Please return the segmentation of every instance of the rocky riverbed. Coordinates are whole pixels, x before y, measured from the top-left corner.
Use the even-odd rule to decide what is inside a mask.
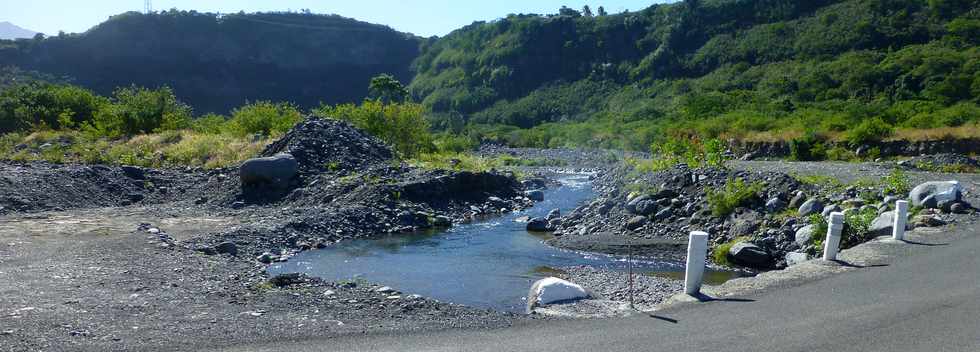
[[[316,278],[294,275],[271,277],[264,271],[270,263],[289,260],[296,253],[378,234],[396,234],[443,228],[532,206],[535,190],[552,184],[549,175],[557,170],[592,171],[599,198],[555,219],[553,245],[570,249],[625,254],[625,238],[637,254],[682,260],[687,230],[709,229],[716,245],[737,237],[752,236],[750,243],[768,255],[767,269],[785,266],[785,253],[806,252],[807,246],[792,247],[798,230],[805,226],[803,217],[782,214],[786,209],[799,208],[798,194],[839,206],[866,193],[865,189],[801,183],[796,175],[826,175],[849,183],[857,175],[884,177],[895,165],[814,163],[736,162],[726,169],[673,168],[663,172],[635,175],[620,164],[624,154],[590,150],[541,150],[492,147],[481,150],[486,155],[505,155],[542,162],[519,166],[527,177],[520,182],[511,172],[453,172],[416,169],[398,162],[386,145],[337,120],[308,120],[262,152],[264,157],[281,159],[295,168],[284,174],[255,174],[243,179],[240,170],[155,169],[94,165],[0,162],[0,317],[0,345],[12,351],[57,350],[121,350],[144,349],[195,350],[202,345],[215,346],[308,337],[404,330],[505,326],[540,317],[483,310],[433,300],[365,281],[325,282]],[[766,182],[755,201],[723,218],[706,214],[705,189],[719,187],[732,178]],[[624,274],[588,267],[561,268],[563,277],[591,288],[602,300],[622,303],[626,298]],[[649,308],[680,290],[680,281],[643,275],[633,283],[639,306]],[[959,179],[965,193],[962,209],[975,201],[979,179],[975,174],[943,174],[909,171],[912,182]],[[961,215],[936,203],[938,210],[919,213],[949,223],[973,212],[972,205]],[[864,201],[879,211],[885,194]],[[773,198],[784,204],[778,211],[770,204]]]

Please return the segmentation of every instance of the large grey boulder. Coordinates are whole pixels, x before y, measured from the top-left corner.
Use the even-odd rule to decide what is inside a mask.
[[[553,277],[549,277],[536,281],[531,287],[528,295],[527,304],[527,308],[528,312],[532,311],[535,307],[554,303],[569,302],[588,298],[591,296],[590,292],[580,285],[568,281]]]
[[[801,205],[798,210],[798,216],[808,216],[812,214],[819,214],[823,210],[824,206],[822,202],[818,199],[814,198],[808,200]]]
[[[247,186],[264,185],[275,187],[284,188],[298,173],[298,164],[295,158],[289,154],[284,153],[269,157],[249,159],[242,164],[239,171],[242,184]]]
[[[937,204],[946,200],[959,201],[962,199],[962,188],[958,181],[932,181],[923,183],[918,185],[910,191],[909,196],[913,206],[919,206],[926,207],[923,203],[927,197],[932,196]]]
[[[728,255],[729,260],[737,264],[748,267],[761,269],[770,268],[772,265],[772,258],[769,253],[757,245],[747,242],[743,242],[733,245],[730,249]]]

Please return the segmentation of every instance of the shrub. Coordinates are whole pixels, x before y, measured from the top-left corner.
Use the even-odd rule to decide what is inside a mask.
[[[818,138],[816,134],[812,132],[808,132],[804,136],[790,140],[790,156],[791,160],[802,161],[816,161],[826,159],[826,151],[822,140]]]
[[[841,249],[849,248],[861,243],[866,242],[873,235],[869,233],[870,225],[878,215],[876,209],[865,209],[867,210],[846,214],[844,221],[844,227],[842,230]]]
[[[662,170],[684,161],[690,167],[695,168],[708,166],[713,167],[724,167],[724,163],[726,159],[724,154],[725,148],[724,143],[717,139],[710,139],[703,143],[699,138],[692,137],[687,137],[683,138],[671,138],[663,142],[653,143],[650,148],[654,158],[654,168]]]
[[[115,137],[185,128],[190,126],[191,116],[191,111],[190,107],[178,101],[172,90],[168,87],[164,87],[153,90],[145,88],[132,86],[132,87],[116,89],[111,103],[98,111],[93,118],[92,122],[86,125],[86,130],[98,136]]]
[[[313,111],[314,116],[325,118],[334,118],[346,121],[386,142],[404,157],[410,158],[435,150],[428,123],[424,116],[424,110],[421,105],[413,103],[398,103],[386,104],[382,102],[367,100],[360,105],[348,104],[330,106],[322,105]]]
[[[911,181],[904,171],[900,169],[893,169],[888,175],[884,177],[884,190],[885,194],[902,195],[908,194],[911,189]]]
[[[858,125],[846,133],[846,140],[853,145],[858,145],[882,141],[884,139],[890,136],[894,133],[894,129],[891,125],[876,117],[864,120]]]
[[[258,101],[260,102],[251,103],[236,109],[232,112],[232,117],[228,122],[228,130],[234,134],[240,136],[254,135],[271,136],[283,134],[304,118],[298,109],[289,103],[274,103],[266,101]]]
[[[764,185],[762,182],[755,182],[747,185],[741,178],[736,179],[729,179],[723,190],[709,189],[706,191],[706,195],[708,203],[713,215],[717,217],[722,217],[731,213],[738,207],[747,205],[758,198],[758,193],[763,189]]]
[[[196,132],[208,134],[218,134],[224,132],[227,128],[227,119],[224,115],[209,114],[196,118],[191,123],[190,129]]]

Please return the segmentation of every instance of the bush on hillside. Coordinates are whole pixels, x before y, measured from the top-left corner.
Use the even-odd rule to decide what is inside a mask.
[[[227,130],[233,134],[240,136],[255,135],[270,136],[283,134],[304,118],[302,114],[294,105],[287,103],[274,103],[267,101],[261,101],[245,105],[234,110],[231,118],[227,123]],[[214,117],[210,117],[210,121],[202,122],[211,124],[212,128],[217,121]],[[207,128],[203,124],[200,128]]]
[[[410,158],[419,155],[420,153],[434,150],[433,139],[430,133],[428,123],[424,116],[424,109],[421,104],[409,103],[400,103],[386,104],[380,101],[365,100],[361,105],[347,104],[332,106],[325,105],[313,110],[313,115],[322,118],[334,118],[346,121],[386,142],[404,157]]]

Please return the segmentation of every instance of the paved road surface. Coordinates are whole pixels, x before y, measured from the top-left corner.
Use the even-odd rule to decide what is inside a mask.
[[[980,351],[980,238],[974,225],[958,228],[953,235],[924,237],[921,244],[888,245],[891,256],[884,265],[864,268],[793,287],[776,289],[730,301],[716,301],[657,312],[656,316],[644,315],[621,319],[536,322],[501,330],[473,331],[459,330],[403,335],[355,336],[335,339],[283,342],[229,349],[235,351],[522,351],[778,351]]]

